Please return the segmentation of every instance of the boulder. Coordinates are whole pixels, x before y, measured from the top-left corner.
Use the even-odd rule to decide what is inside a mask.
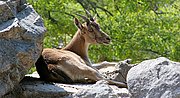
[[[133,98],[180,98],[180,63],[171,61],[169,59],[162,57],[161,56],[160,58],[149,60],[144,61],[129,70],[127,77],[128,89]]]
[[[26,4],[25,0],[10,0],[6,1],[0,1],[0,89],[0,97],[4,95],[10,91],[20,82],[31,67],[36,61],[38,58],[42,50],[42,42],[45,31],[46,31],[41,18],[30,5]]]
[[[5,95],[4,98],[14,98],[12,97],[16,96],[16,98],[119,98],[124,97],[128,98],[129,96],[128,90],[125,88],[119,88],[115,86],[106,84],[106,81],[99,81],[95,84],[70,84],[54,83],[50,83],[42,81],[39,80],[39,77],[37,73],[35,71],[33,74],[27,75],[26,76],[20,83],[20,85],[16,86],[14,90]]]
[[[134,66],[137,64],[130,64],[131,60],[132,59],[125,59],[127,60],[116,62],[109,62],[105,61],[101,63],[92,65],[100,70],[99,71],[104,77],[108,79],[117,81],[126,83],[126,79],[128,71]]]

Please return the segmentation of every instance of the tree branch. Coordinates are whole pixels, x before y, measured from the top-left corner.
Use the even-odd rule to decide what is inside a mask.
[[[97,12],[97,9],[100,9],[103,11],[107,14],[111,15],[112,16],[114,15],[111,12],[106,9],[100,6],[98,6],[97,3],[88,0],[86,3],[86,0],[76,0],[83,7],[84,10],[88,10],[89,11],[89,10],[92,10],[94,13],[97,14],[97,16],[99,17],[99,13]],[[89,6],[89,5],[91,5]],[[91,7],[90,7],[91,6]]]

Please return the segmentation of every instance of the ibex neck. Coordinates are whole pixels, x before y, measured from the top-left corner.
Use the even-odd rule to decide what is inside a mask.
[[[80,30],[78,30],[75,35],[74,35],[72,40],[70,42],[64,49],[64,50],[68,50],[73,52],[80,56],[84,61],[85,59],[86,64],[89,64],[87,65],[91,64],[91,63],[88,57],[88,51],[89,43],[86,42],[84,38],[80,33],[81,33]]]

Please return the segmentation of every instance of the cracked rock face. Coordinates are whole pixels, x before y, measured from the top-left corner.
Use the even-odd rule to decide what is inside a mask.
[[[6,1],[0,1],[0,89],[0,97],[1,97],[13,89],[15,85],[17,85],[22,79],[31,67],[36,61],[40,54],[42,49],[42,42],[45,31],[46,31],[41,18],[30,5],[26,4],[26,0],[10,0]]]
[[[144,61],[136,66],[130,69],[127,76],[128,89],[132,96],[132,98],[180,98],[180,63],[171,61],[163,57],[160,57],[160,58]]]

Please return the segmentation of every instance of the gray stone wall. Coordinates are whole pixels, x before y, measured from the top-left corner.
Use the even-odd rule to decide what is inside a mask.
[[[0,1],[0,89],[0,97],[4,95],[10,91],[17,85],[18,85],[28,71],[36,61],[40,54],[42,50],[42,41],[46,30],[43,24],[43,22],[41,18],[32,7],[32,6],[27,4],[25,0],[9,0],[7,1]]]

